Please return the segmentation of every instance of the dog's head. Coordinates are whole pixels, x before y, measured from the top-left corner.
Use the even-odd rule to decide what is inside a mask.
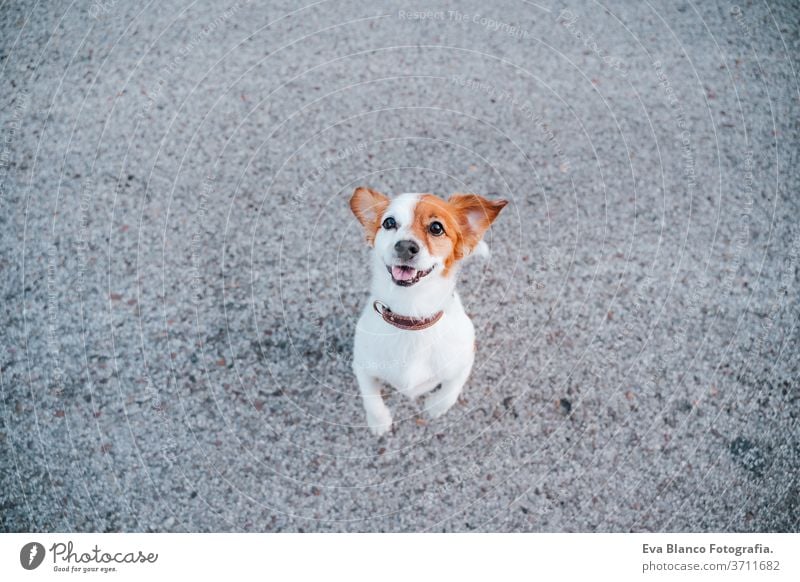
[[[358,187],[350,199],[351,209],[365,230],[367,242],[375,249],[378,269],[382,268],[394,284],[403,287],[416,286],[437,278],[447,278],[453,273],[459,261],[473,253],[481,241],[483,235],[501,211],[508,204],[506,200],[491,201],[475,194],[454,194],[446,201],[430,194],[402,194],[392,199],[369,188]]]

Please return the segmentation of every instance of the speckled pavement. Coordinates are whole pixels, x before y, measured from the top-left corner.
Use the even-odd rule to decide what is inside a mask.
[[[353,2],[179,2],[81,1],[70,3],[6,2],[0,10],[0,188],[0,530],[14,531],[799,531],[800,407],[798,276],[800,257],[799,95],[800,9],[795,2],[616,2],[598,4],[511,0],[433,5]],[[487,236],[493,257],[466,266],[458,288],[479,336],[476,364],[460,403],[440,420],[426,421],[418,404],[390,395],[395,431],[377,440],[367,429],[350,363],[355,321],[367,295],[367,249],[346,200],[361,183],[388,193],[470,191],[511,201]]]

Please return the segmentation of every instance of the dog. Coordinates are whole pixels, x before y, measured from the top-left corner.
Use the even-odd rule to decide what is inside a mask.
[[[384,435],[391,428],[392,416],[381,395],[381,384],[388,384],[412,400],[441,387],[425,399],[424,409],[429,417],[436,418],[448,411],[456,402],[470,374],[475,354],[475,334],[472,322],[465,312],[456,290],[456,278],[463,260],[474,255],[488,255],[488,248],[481,238],[508,202],[504,200],[492,201],[475,194],[454,194],[446,201],[431,194],[405,193],[392,198],[366,187],[355,188],[350,201],[351,210],[364,229],[371,256],[371,295],[358,321],[354,341],[353,368],[363,401],[368,426],[376,436]]]

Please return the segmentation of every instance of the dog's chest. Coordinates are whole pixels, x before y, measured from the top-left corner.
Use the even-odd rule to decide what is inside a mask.
[[[377,361],[381,362],[377,376],[404,394],[413,398],[436,387],[442,375],[447,372],[442,368],[446,360],[441,345],[432,338],[432,334],[425,334],[425,337],[420,337],[424,332],[405,332],[396,336],[392,341],[387,342],[383,347],[383,352]]]
[[[474,333],[471,321],[462,310],[456,309],[451,312],[447,312],[439,322],[430,328],[419,331],[407,331],[394,328],[367,312],[360,323],[356,336],[355,365],[388,384],[407,396],[413,398],[434,389],[439,383],[457,375],[466,365],[470,365],[473,357]]]

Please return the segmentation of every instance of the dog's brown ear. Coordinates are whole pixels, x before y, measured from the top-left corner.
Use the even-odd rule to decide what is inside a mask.
[[[388,197],[374,190],[364,187],[357,187],[350,200],[350,206],[353,213],[362,225],[365,231],[368,244],[372,247],[377,232],[381,225],[381,218],[389,203]]]
[[[455,211],[462,233],[463,255],[468,255],[478,244],[486,231],[509,201],[503,199],[492,201],[475,194],[469,194],[455,193],[447,200]]]

